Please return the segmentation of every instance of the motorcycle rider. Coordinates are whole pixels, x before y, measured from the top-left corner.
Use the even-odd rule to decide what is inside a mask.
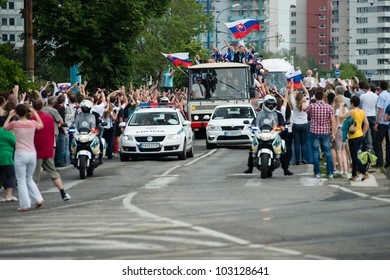
[[[72,126],[79,130],[82,128],[87,128],[90,130],[96,129],[97,125],[97,119],[96,115],[92,112],[93,102],[87,99],[83,99],[85,100],[81,101],[80,106],[81,111],[80,113],[76,115],[74,122]],[[103,143],[100,136],[100,132],[98,135],[99,139],[100,151],[99,159],[99,163],[102,164],[103,148]]]
[[[262,110],[258,114],[256,118],[252,122],[252,126],[256,126],[260,128],[264,124],[270,125],[271,127],[280,126],[284,129],[283,124],[284,126],[284,119],[282,114],[278,111],[276,111],[277,102],[276,98],[271,95],[267,95],[264,99],[262,106]],[[280,158],[282,167],[284,171],[284,176],[290,176],[294,174],[288,169],[289,165],[286,153],[283,150]],[[247,162],[248,169],[244,173],[253,173],[253,165],[252,148],[249,153],[248,164]],[[270,172],[270,176],[272,175],[272,171],[268,171]]]

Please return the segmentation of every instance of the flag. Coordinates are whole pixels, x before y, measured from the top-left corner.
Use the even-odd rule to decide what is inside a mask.
[[[301,88],[301,83],[299,82],[303,80],[303,75],[300,69],[296,71],[295,71],[292,69],[286,73],[287,82],[291,82],[291,79],[294,84],[294,88]]]
[[[166,54],[162,53],[166,58],[176,66],[182,65],[185,67],[191,66],[194,65],[190,62],[189,57],[189,53],[180,53]]]
[[[242,19],[244,20],[239,20],[232,22],[228,23],[224,23],[236,39],[243,38],[247,36],[252,30],[256,30],[260,31],[260,27],[259,22],[253,19]]]

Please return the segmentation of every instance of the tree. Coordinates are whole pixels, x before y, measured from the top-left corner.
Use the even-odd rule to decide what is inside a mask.
[[[73,0],[33,0],[34,38],[36,42],[36,47],[42,56],[50,63],[56,63],[68,67],[78,64],[81,75],[99,85],[110,87],[118,87],[125,84],[129,81],[133,63],[132,59],[133,47],[139,35],[145,31],[145,24],[148,19],[162,15],[166,11],[169,0]]]
[[[206,31],[208,22],[212,19],[203,13],[203,6],[192,0],[172,0],[169,10],[160,18],[150,18],[146,23],[145,28],[145,32],[137,38],[137,43],[135,47],[136,53],[134,60],[137,74],[141,76],[152,75],[153,80],[160,80],[163,72],[169,67],[174,67],[161,53],[166,53],[189,52],[191,58],[198,54],[202,57],[206,57],[206,52],[202,47],[201,42],[198,42],[196,36]],[[176,86],[180,86],[183,73],[177,70],[174,79]]]
[[[26,91],[30,89],[34,89],[35,87],[33,84],[28,82],[27,76],[24,72],[20,61],[21,51],[17,49],[14,49],[14,45],[7,43],[3,44],[0,44],[0,91],[11,91],[14,85],[19,85],[21,92]]]

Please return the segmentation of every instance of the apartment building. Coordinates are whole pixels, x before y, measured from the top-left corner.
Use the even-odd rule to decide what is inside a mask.
[[[9,1],[4,5],[0,7],[0,14],[1,22],[0,29],[1,39],[1,43],[9,42],[14,43],[18,47],[23,47],[24,43],[21,36],[24,32],[24,21],[21,14],[21,11],[24,7],[24,0],[16,0],[14,1]]]

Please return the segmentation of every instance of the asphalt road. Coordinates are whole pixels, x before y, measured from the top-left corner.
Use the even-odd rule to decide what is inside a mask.
[[[390,203],[389,180],[378,170],[371,174],[368,182],[351,184],[348,180],[341,178],[332,180],[311,178],[312,165],[291,166],[294,176],[285,177],[281,170],[277,170],[272,179],[260,180],[260,173],[242,174],[246,167],[248,147],[220,148],[206,151],[204,140],[196,140],[195,157],[182,162],[174,158],[152,159],[124,162],[116,158],[97,168],[94,175],[86,180],[79,180],[77,169],[67,168],[61,170],[66,189],[73,198],[70,202],[62,202],[59,194],[45,174],[40,185],[45,201],[42,209],[21,213],[16,212],[17,203],[1,203],[0,259],[278,259],[297,260],[314,259],[390,259]]]

